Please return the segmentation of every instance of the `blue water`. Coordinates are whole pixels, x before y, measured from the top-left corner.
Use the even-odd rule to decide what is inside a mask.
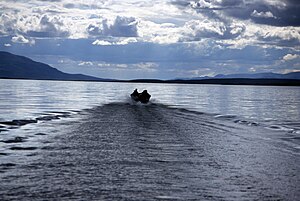
[[[300,173],[300,91],[298,87],[197,85],[179,84],[156,84],[44,81],[22,80],[0,80],[0,200],[143,200],[295,200],[299,199]],[[133,103],[128,95],[136,88],[140,91],[146,88],[152,96],[150,104],[145,105]]]

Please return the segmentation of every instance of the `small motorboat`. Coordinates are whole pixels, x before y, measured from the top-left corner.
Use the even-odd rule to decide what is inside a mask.
[[[133,101],[134,100],[136,102],[140,102],[144,104],[148,103],[150,99],[151,95],[146,91],[148,90],[145,90],[141,93],[138,92],[136,88],[133,93],[130,95]]]

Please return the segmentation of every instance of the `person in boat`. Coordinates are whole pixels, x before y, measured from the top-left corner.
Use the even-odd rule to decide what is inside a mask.
[[[140,95],[137,90],[136,88],[132,94],[131,93],[131,98],[136,101],[139,101],[139,95]]]
[[[140,95],[139,97],[139,101],[142,103],[148,103],[151,96],[147,91],[148,90],[144,90]]]
[[[142,103],[148,103],[150,99],[151,95],[146,91],[148,90],[144,90],[142,93],[138,93],[137,89],[136,88],[132,94],[131,93],[131,97],[134,101],[138,102],[139,101]]]

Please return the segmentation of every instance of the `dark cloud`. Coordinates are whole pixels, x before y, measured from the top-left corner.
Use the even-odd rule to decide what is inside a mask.
[[[199,41],[206,38],[223,39],[233,39],[238,37],[245,32],[246,28],[243,23],[237,23],[221,15],[218,13],[224,9],[229,9],[236,8],[244,3],[243,1],[231,0],[222,0],[224,1],[214,0],[187,1],[181,0],[176,0],[171,2],[173,4],[179,7],[184,8],[191,8],[195,10],[199,13],[205,18],[201,17],[200,16],[200,20],[194,20],[190,21],[185,24],[185,30],[187,30],[186,35],[179,40],[182,41]]]
[[[219,1],[219,5],[227,7],[239,6],[244,4],[244,1],[242,0],[224,0],[220,2]]]
[[[175,0],[171,2],[172,4],[182,8],[191,8],[202,14],[207,15],[207,17],[212,17],[212,11],[218,11],[226,16],[237,18],[243,20],[247,20],[249,19],[258,24],[264,24],[274,26],[300,26],[300,4],[299,0],[288,0],[275,2],[273,1],[254,1],[232,0],[222,0],[224,1],[210,0],[187,1],[181,0]]]
[[[64,9],[65,8],[72,9],[76,8],[77,9],[83,9],[81,10],[90,9],[104,9],[96,4],[92,4],[76,3],[77,4],[73,3],[65,3],[67,4],[63,4]]]
[[[92,24],[88,26],[87,30],[90,35],[97,36],[103,36],[122,37],[136,37],[138,36],[137,23],[138,23],[135,18],[131,17],[125,17],[117,16],[113,23],[109,24],[107,20],[103,20],[100,24],[95,24],[97,25]]]
[[[225,13],[229,16],[230,16],[244,20],[249,19],[258,24],[263,24],[275,26],[300,26],[300,4],[292,1],[288,1],[286,5],[282,7],[274,5],[264,4],[262,3],[264,2],[256,3],[249,3],[244,6],[240,9],[228,9],[224,10],[224,14]],[[270,13],[275,17],[259,17],[252,14],[256,12],[259,13]]]
[[[196,1],[180,0],[175,0],[171,1],[171,4],[176,5],[182,7],[190,7],[197,10],[203,10],[201,9],[212,10],[221,10],[229,8],[236,8],[244,4],[244,1],[242,0],[221,0],[223,1],[215,0],[200,0]]]
[[[37,1],[50,2],[61,2],[63,0],[39,0]]]
[[[189,6],[190,2],[189,4],[189,1],[183,0],[172,0],[170,3],[177,6],[185,7]]]

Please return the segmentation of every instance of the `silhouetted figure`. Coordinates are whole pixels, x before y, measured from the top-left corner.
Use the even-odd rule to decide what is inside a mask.
[[[146,91],[148,90],[144,90],[142,93],[138,93],[137,89],[136,88],[132,94],[131,93],[131,97],[134,101],[138,102],[139,100],[142,104],[143,102],[144,104],[149,102],[151,95]]]
[[[134,101],[138,102],[139,100],[139,94],[136,88],[132,94],[131,93],[131,97]]]
[[[140,94],[139,99],[141,103],[148,103],[151,96],[147,91],[148,90],[145,90]]]

